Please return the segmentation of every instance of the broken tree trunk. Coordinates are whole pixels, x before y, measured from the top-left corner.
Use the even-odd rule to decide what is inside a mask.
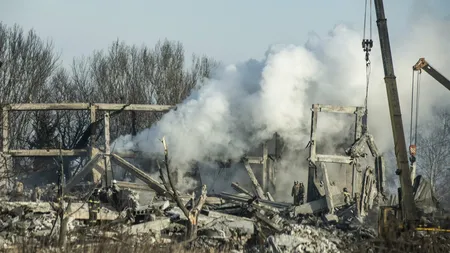
[[[206,185],[202,185],[202,192],[196,204],[195,205],[195,200],[193,200],[191,209],[189,211],[183,203],[181,199],[173,181],[170,169],[169,163],[168,150],[166,142],[163,136],[162,141],[164,147],[165,163],[166,171],[170,187],[173,193],[172,196],[173,200],[177,203],[177,205],[182,211],[188,221],[185,240],[190,241],[195,240],[197,236],[198,224],[198,217],[202,209],[207,197]],[[160,170],[160,175],[162,179],[165,176],[162,174],[162,170]],[[162,181],[165,182],[165,180]]]
[[[188,220],[188,225],[187,229],[186,238],[187,240],[194,239],[195,239],[197,235],[198,225],[198,217],[202,209],[207,197],[206,193],[207,195],[206,185],[202,185],[202,192],[200,197],[196,205],[193,205],[191,210],[189,211]]]

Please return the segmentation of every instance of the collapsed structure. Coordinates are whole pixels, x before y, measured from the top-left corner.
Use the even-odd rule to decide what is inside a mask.
[[[356,216],[364,216],[374,205],[377,200],[384,197],[384,185],[385,181],[384,174],[384,161],[376,146],[374,139],[367,129],[367,117],[364,107],[336,106],[315,104],[312,106],[311,131],[309,146],[309,158],[308,185],[307,204],[296,208],[298,213],[306,212],[309,208],[313,213],[327,209],[330,214],[333,214],[334,208],[338,208],[345,205],[344,196],[344,189],[349,191],[356,204]],[[332,154],[317,154],[317,141],[316,136],[319,112],[354,114],[354,134],[353,145],[346,149],[346,156],[339,156]]]
[[[349,222],[347,209],[353,209],[351,217],[360,217],[366,215],[379,197],[383,196],[384,178],[383,161],[365,124],[363,107],[346,107],[314,104],[312,109],[310,149],[306,203],[296,207],[290,203],[276,202],[270,192],[275,186],[276,162],[281,159],[277,144],[279,136],[275,134],[275,154],[269,154],[267,141],[262,146],[262,156],[243,156],[242,161],[252,183],[254,189],[246,189],[237,182],[231,185],[239,194],[225,193],[211,194],[207,197],[204,210],[200,212],[199,221],[206,219],[201,225],[199,233],[209,238],[230,238],[231,234],[223,229],[246,234],[245,242],[258,233],[259,229],[268,230],[271,235],[281,234],[298,229],[288,225],[297,219],[313,214],[320,220],[321,214],[327,214],[324,225]],[[70,222],[69,231],[76,231],[74,221],[92,220],[89,207],[82,204],[93,194],[85,191],[97,187],[108,189],[114,177],[111,167],[112,162],[119,165],[145,184],[117,181],[120,192],[116,197],[119,201],[111,201],[112,197],[104,199],[96,219],[111,223],[130,224],[127,231],[134,234],[151,232],[160,234],[183,216],[172,201],[174,192],[168,190],[160,180],[156,180],[124,158],[140,157],[138,153],[113,153],[110,146],[109,127],[110,118],[114,113],[126,110],[137,111],[166,111],[174,107],[154,105],[80,104],[14,104],[3,107],[3,156],[7,162],[3,164],[3,173],[7,174],[11,172],[12,158],[19,156],[60,156],[64,157],[89,156],[89,160],[80,171],[68,180],[63,186],[62,191],[70,204],[61,203],[75,212],[66,212]],[[11,150],[8,145],[8,113],[15,110],[90,110],[91,124],[85,134],[89,136],[98,123],[103,121],[105,141],[104,145],[99,145],[93,141],[77,144],[78,149],[66,150]],[[316,136],[318,112],[348,113],[355,115],[355,125],[354,144],[346,149],[347,156],[337,156],[333,154],[318,154]],[[2,226],[5,230],[14,228],[18,221],[33,214],[53,214],[53,219],[57,210],[52,203],[57,200],[57,186],[47,187],[47,193],[41,196],[54,196],[35,202],[10,202],[2,207],[1,211],[13,220],[5,220]],[[49,228],[47,220],[45,226],[28,226],[28,232],[42,230],[47,231],[32,235],[52,235],[53,228]],[[280,249],[274,237],[265,237],[269,246]],[[329,250],[335,250],[347,244],[340,242],[342,238],[338,238],[336,243]],[[344,188],[348,189],[352,197],[349,201],[344,201]],[[182,195],[184,205],[192,202],[190,195]],[[304,224],[317,224],[317,218],[312,220],[302,218]],[[16,192],[11,183],[3,182],[9,192]],[[102,119],[96,119],[96,111],[105,111]],[[87,184],[79,185],[89,174],[93,175]],[[30,199],[33,194],[24,192],[21,200]],[[260,164],[262,171],[255,171],[251,164]],[[225,219],[218,228],[217,219]],[[6,235],[3,239],[13,241],[10,236]],[[89,196],[80,197],[83,192]],[[317,250],[324,249],[319,244]],[[374,232],[369,232],[370,236],[374,236]]]

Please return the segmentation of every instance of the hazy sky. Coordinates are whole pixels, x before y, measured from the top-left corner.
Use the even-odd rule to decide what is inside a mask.
[[[262,58],[269,45],[275,43],[288,43],[303,44],[311,31],[323,36],[337,23],[344,23],[359,30],[363,28],[364,0],[318,0],[314,1],[296,0],[182,0],[175,1],[171,0],[160,1],[150,0],[70,0],[0,0],[0,20],[8,25],[19,24],[26,30],[34,28],[42,38],[51,38],[66,64],[75,56],[88,55],[94,50],[107,48],[112,41],[118,38],[130,44],[145,44],[152,46],[160,39],[180,40],[188,53],[205,54],[225,63],[230,63],[251,58]],[[395,35],[408,28],[409,21],[422,11],[424,6],[418,7],[416,0],[384,0],[390,33],[395,41]],[[448,15],[450,8],[450,0],[427,0],[427,5],[438,15]],[[377,32],[375,23],[373,23],[374,32]]]

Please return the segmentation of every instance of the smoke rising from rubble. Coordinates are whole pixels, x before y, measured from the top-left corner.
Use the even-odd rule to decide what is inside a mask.
[[[291,187],[292,181],[300,180],[306,183],[306,156],[305,147],[309,140],[310,108],[313,103],[362,106],[364,102],[365,88],[365,69],[364,54],[361,48],[361,32],[353,30],[343,25],[337,25],[327,36],[323,37],[313,33],[304,46],[288,45],[270,46],[263,60],[250,60],[238,64],[226,66],[217,72],[213,79],[207,80],[188,98],[174,110],[164,115],[158,123],[139,133],[134,138],[129,135],[118,138],[113,144],[113,149],[118,152],[130,150],[140,151],[149,157],[164,151],[160,139],[165,136],[168,144],[172,167],[182,172],[189,168],[192,161],[210,162],[215,160],[238,159],[253,147],[257,146],[277,131],[282,137],[292,153],[286,155],[281,163],[277,177],[277,183],[285,193],[285,197],[289,197],[287,189]],[[395,69],[398,81],[405,131],[409,130],[411,85],[412,66],[420,57],[424,57],[444,75],[450,76],[450,43],[450,21],[436,21],[429,17],[424,17],[415,22],[410,33],[401,35],[391,34],[391,43]],[[369,130],[374,136],[379,149],[384,152],[390,149],[393,143],[378,37],[374,31],[374,47],[371,54],[372,68],[371,83],[369,93]],[[422,90],[420,116],[423,120],[433,107],[439,103],[450,103],[449,94],[440,84],[424,74],[422,81]],[[319,131],[319,142],[323,141],[329,146],[326,150],[336,150],[336,144],[330,136],[340,137],[343,142],[344,131],[348,131],[349,123],[322,112],[320,116]],[[247,181],[245,173],[239,173],[239,181]],[[210,177],[204,181],[216,181]]]

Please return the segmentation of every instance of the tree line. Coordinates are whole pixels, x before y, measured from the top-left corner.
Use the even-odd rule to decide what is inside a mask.
[[[108,49],[95,51],[91,55],[74,59],[70,67],[63,67],[51,41],[41,39],[34,30],[25,31],[18,25],[9,26],[0,22],[0,59],[2,63],[0,69],[0,101],[2,105],[12,103],[55,103],[72,102],[142,104],[153,104],[174,105],[184,100],[202,79],[209,76],[219,63],[210,57],[193,55],[189,63],[181,41],[159,40],[154,47],[130,45],[118,40],[111,43]],[[37,149],[54,148],[71,149],[78,145],[90,122],[89,111],[39,111],[35,112],[10,112],[10,148],[19,149]],[[123,112],[111,119],[111,138],[141,130],[148,127],[162,116],[162,113]],[[28,175],[30,171],[39,171],[38,176],[42,181],[55,179],[55,169],[59,164],[54,158],[14,158],[14,176]],[[68,171],[73,171],[83,165],[83,160],[78,159],[67,163]],[[98,132],[99,143],[102,143],[102,134]],[[129,124],[131,116],[134,124]]]

